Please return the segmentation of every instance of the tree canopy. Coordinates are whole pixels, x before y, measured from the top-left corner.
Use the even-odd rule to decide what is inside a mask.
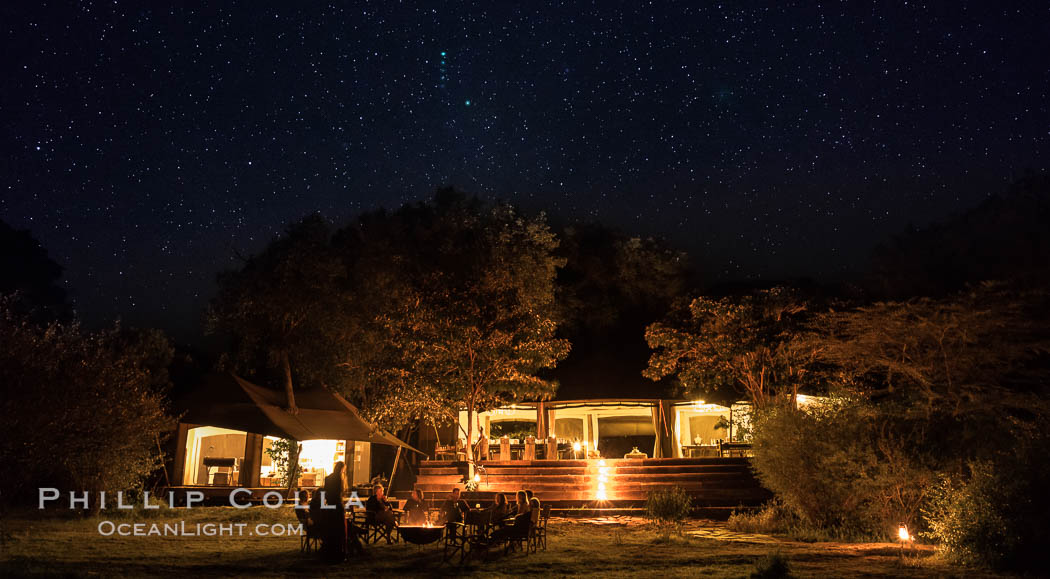
[[[219,290],[209,309],[207,323],[209,331],[223,333],[232,338],[233,352],[226,364],[249,375],[266,375],[268,370],[277,372],[286,390],[288,410],[295,412],[294,385],[299,379],[315,384],[335,379],[333,335],[339,334],[338,317],[331,315],[338,311],[337,292],[345,275],[343,265],[332,253],[330,226],[315,214],[290,225],[284,237],[278,238],[257,255],[246,260],[241,268],[220,274],[218,280]]]
[[[558,242],[541,216],[524,216],[508,205],[487,203],[443,189],[429,202],[403,206],[400,210],[368,212],[333,234],[320,218],[309,218],[292,226],[287,233],[241,267],[220,277],[220,294],[212,304],[212,326],[232,334],[238,347],[236,361],[245,367],[262,359],[284,371],[286,387],[294,393],[292,383],[322,384],[344,394],[381,425],[396,428],[421,418],[444,423],[456,418],[461,407],[472,413],[512,400],[549,397],[557,385],[536,375],[539,370],[552,367],[568,353],[568,341],[556,337],[555,276],[563,261],[553,254]]]
[[[0,300],[0,369],[0,416],[0,462],[6,466],[2,483],[6,496],[21,496],[41,485],[66,490],[99,492],[135,489],[161,464],[160,440],[171,427],[172,419],[166,414],[165,395],[168,384],[165,376],[154,371],[166,367],[173,350],[160,333],[127,331],[117,327],[92,333],[83,332],[78,325],[53,322],[45,327],[29,322],[26,317],[11,309],[9,300]]]
[[[705,297],[694,298],[686,310],[676,312],[669,320],[652,324],[646,329],[646,340],[654,351],[644,375],[653,380],[672,375],[678,378],[684,394],[714,402],[728,403],[745,396],[757,407],[767,406],[779,400],[793,402],[800,388],[809,378],[816,354],[811,345],[801,339],[806,305],[785,288],[774,288],[739,297],[714,299]]]
[[[38,241],[32,237],[28,231],[19,231],[0,220],[0,272],[4,272],[0,279],[0,295],[19,293],[18,303],[9,302],[9,307],[17,307],[24,312],[31,312],[33,319],[39,322],[45,322],[57,319],[68,321],[71,317],[71,312],[66,300],[66,291],[57,284],[62,275],[62,267],[52,259]]]

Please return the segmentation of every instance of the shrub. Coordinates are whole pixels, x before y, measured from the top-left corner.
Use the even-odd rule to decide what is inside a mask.
[[[965,480],[944,478],[923,510],[929,530],[922,535],[936,540],[948,558],[958,563],[984,565],[1000,569],[1036,572],[1045,572],[1045,554],[1047,550],[1047,522],[1050,518],[1050,502],[1044,493],[1050,482],[1050,470],[1037,450],[1023,450],[994,463],[989,461],[975,462],[969,465],[969,477]]]
[[[751,573],[750,577],[754,579],[775,579],[792,577],[788,560],[781,552],[777,551],[768,554],[755,562],[755,570]]]
[[[753,465],[761,482],[776,494],[786,509],[800,518],[800,529],[816,530],[838,538],[884,538],[893,532],[900,521],[917,522],[920,507],[937,478],[938,458],[935,452],[916,443],[924,426],[922,420],[910,418],[899,406],[888,403],[875,404],[859,400],[838,399],[823,406],[798,411],[784,407],[767,410],[758,417],[755,432]]]
[[[783,503],[778,500],[773,500],[766,504],[756,511],[734,511],[727,521],[727,528],[732,531],[746,533],[760,533],[764,534],[783,533],[797,523],[797,518],[784,507]]]
[[[665,534],[669,534],[672,529],[676,529],[689,514],[691,510],[692,500],[684,490],[678,487],[668,489],[658,489],[651,492],[646,503],[646,517],[650,522],[663,530]]]
[[[865,428],[866,419],[858,408],[841,406],[799,412],[788,408],[776,408],[759,416],[755,431],[753,464],[762,483],[776,494],[786,508],[810,525],[818,527],[833,527],[848,523],[875,527],[868,505],[871,496],[875,494],[872,483],[877,462],[877,457]]]
[[[172,420],[165,412],[162,372],[150,371],[154,358],[161,369],[171,357],[170,347],[162,337],[147,342],[118,327],[94,333],[83,332],[77,325],[53,324],[42,329],[4,310],[6,304],[0,303],[0,386],[0,414],[6,418],[0,423],[0,462],[6,470],[1,485],[5,500],[30,499],[37,487],[54,487],[63,490],[89,491],[94,498],[101,491],[112,492],[140,488],[145,478],[160,465],[160,441]]]

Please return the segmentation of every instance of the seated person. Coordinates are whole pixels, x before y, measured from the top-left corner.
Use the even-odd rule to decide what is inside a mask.
[[[491,541],[498,541],[518,537],[527,536],[532,517],[530,507],[527,497],[524,491],[518,491],[516,496],[517,502],[517,513],[507,525],[493,532],[491,536]]]
[[[427,513],[426,504],[423,491],[419,488],[412,491],[411,497],[407,501],[404,507],[405,518],[404,521],[406,525],[425,525],[427,522]]]
[[[493,524],[501,525],[504,519],[511,515],[510,508],[505,494],[500,493],[495,496],[494,502],[488,509],[491,513],[491,517],[490,519]]]
[[[307,511],[309,520],[315,525],[320,524],[322,518],[321,501],[323,493],[319,489],[313,493],[308,504],[308,511]]]
[[[538,523],[541,514],[540,510],[540,502],[538,498],[532,497],[529,501],[530,513],[531,517],[531,521],[534,526]]]
[[[297,491],[298,502],[294,509],[297,519],[303,526],[304,530],[310,531],[314,523],[311,519],[310,512],[311,495],[309,490],[301,489]]]
[[[371,513],[374,523],[384,525],[388,532],[395,526],[396,520],[392,508],[385,495],[385,488],[381,485],[376,485],[373,489],[373,494],[368,499],[365,504],[366,513]]]
[[[452,490],[451,496],[441,505],[441,510],[444,523],[462,523],[465,519],[465,514],[470,511],[469,505],[461,497],[461,490],[457,487]]]

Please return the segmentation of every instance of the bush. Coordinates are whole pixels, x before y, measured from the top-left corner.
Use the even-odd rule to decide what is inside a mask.
[[[933,451],[914,443],[924,425],[921,420],[908,418],[899,406],[887,403],[876,405],[865,401],[841,399],[822,406],[797,411],[783,406],[768,410],[757,418],[754,440],[754,467],[761,482],[776,494],[786,509],[800,518],[800,528],[839,538],[882,539],[894,533],[899,522],[916,523],[925,496],[936,481],[938,459]]]
[[[42,329],[7,311],[0,300],[0,387],[3,395],[0,399],[0,462],[6,470],[1,484],[4,500],[33,499],[36,487],[54,487],[62,490],[89,491],[94,498],[101,491],[112,492],[140,488],[145,478],[160,465],[160,443],[164,432],[170,428],[172,420],[165,412],[164,397],[157,384],[167,382],[163,372],[150,370],[154,360],[164,369],[171,355],[167,341],[150,333],[145,339],[119,327],[94,333],[83,332],[77,325],[54,324]]]
[[[756,561],[755,566],[755,570],[751,573],[750,577],[754,579],[769,579],[788,578],[792,576],[788,559],[781,552],[777,551],[771,553]]]
[[[1045,555],[1048,548],[1047,529],[1050,518],[1050,502],[1044,493],[1050,482],[1050,470],[1037,451],[1023,451],[994,463],[986,461],[970,463],[967,480],[945,478],[932,494],[930,501],[923,511],[929,530],[922,535],[936,540],[948,558],[958,563],[984,565],[1000,569],[1035,572],[1045,572]]]
[[[873,479],[878,460],[865,428],[866,420],[858,408],[844,405],[798,412],[788,408],[775,408],[758,417],[755,431],[753,464],[762,483],[776,494],[786,508],[808,524],[817,527],[834,527],[848,524],[874,528],[878,526],[869,509],[870,497],[875,494]]]
[[[756,511],[734,511],[727,521],[727,528],[732,531],[744,533],[758,533],[765,534],[784,533],[797,523],[797,518],[784,507],[783,503],[778,500],[773,500],[766,504]]]
[[[678,528],[682,521],[689,515],[692,505],[692,500],[684,490],[678,487],[668,489],[658,489],[651,492],[646,503],[646,517],[650,522],[663,530],[666,535],[674,529]]]

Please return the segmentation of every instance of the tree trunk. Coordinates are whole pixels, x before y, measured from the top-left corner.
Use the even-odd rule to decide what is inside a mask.
[[[474,453],[474,447],[471,441],[473,433],[473,422],[474,408],[472,404],[467,407],[467,424],[466,447],[468,466],[468,481],[473,481],[475,460]]]
[[[285,389],[287,405],[286,411],[292,414],[299,414],[299,409],[296,405],[289,357],[287,351],[281,352],[281,360],[285,376]]]
[[[297,440],[292,440],[292,444],[289,449],[288,480],[286,495],[287,499],[297,498],[292,492],[297,486],[299,475],[299,458],[301,446]]]

